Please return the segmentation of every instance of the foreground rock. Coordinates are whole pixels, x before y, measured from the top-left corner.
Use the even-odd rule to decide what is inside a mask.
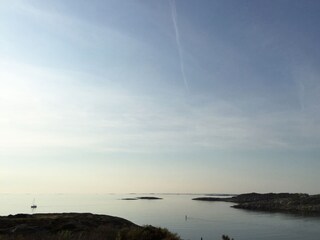
[[[277,193],[279,194],[272,193],[264,194],[252,193],[247,194],[242,194],[234,197],[228,198],[213,198],[209,197],[195,198],[192,200],[207,201],[218,201],[238,203],[232,207],[242,209],[276,212],[286,212],[302,214],[313,214],[320,215],[320,195],[297,194],[283,193]]]
[[[35,215],[24,214],[10,215],[6,217],[0,217],[0,240],[13,239],[25,240],[38,239],[57,239],[62,240],[67,239],[74,240],[86,239],[90,240],[92,239],[125,240],[125,239],[132,240],[138,239],[145,240],[153,239],[156,240],[179,240],[179,238],[165,229],[157,228],[150,226],[141,227],[127,220],[121,218],[104,215],[97,215],[86,213],[64,213],[60,214],[33,214]]]

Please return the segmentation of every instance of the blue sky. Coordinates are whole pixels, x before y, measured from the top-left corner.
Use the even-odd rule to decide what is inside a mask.
[[[27,192],[74,192],[95,193],[118,192],[225,192],[229,193],[282,191],[319,193],[320,145],[320,50],[319,43],[320,3],[316,1],[225,1],[157,0],[59,1],[3,1],[0,6],[0,192],[18,193]]]

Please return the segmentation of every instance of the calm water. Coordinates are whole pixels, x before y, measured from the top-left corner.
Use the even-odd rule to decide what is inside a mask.
[[[122,217],[140,225],[150,224],[156,226],[165,227],[172,231],[177,233],[184,239],[213,239],[220,239],[222,234],[227,234],[238,240],[268,240],[272,239],[277,240],[320,240],[320,218],[312,217],[305,217],[282,214],[273,214],[247,211],[230,208],[230,203],[202,202],[190,200],[195,196],[185,195],[159,195],[164,200],[150,201],[146,200],[128,201],[118,200],[125,197],[136,197],[133,195],[71,195],[66,194],[46,195],[30,195],[0,194],[0,215],[4,215],[20,213],[30,213],[30,207],[34,197],[38,206],[37,213],[58,212],[87,212],[112,215]],[[186,214],[189,217],[185,219]]]

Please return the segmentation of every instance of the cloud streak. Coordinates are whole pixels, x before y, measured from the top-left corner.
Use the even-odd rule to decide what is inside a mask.
[[[189,90],[189,85],[186,77],[184,63],[183,58],[183,54],[181,45],[180,38],[179,30],[177,22],[177,13],[176,9],[175,0],[169,0],[170,5],[171,9],[171,14],[174,28],[175,32],[175,37],[178,50],[179,59],[180,65],[181,74],[184,82],[184,84],[187,90]]]

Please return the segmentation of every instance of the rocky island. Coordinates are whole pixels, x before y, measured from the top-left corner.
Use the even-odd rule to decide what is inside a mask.
[[[120,200],[162,200],[162,198],[156,197],[137,197],[133,198],[123,198]]]
[[[145,200],[160,200],[163,198],[155,197],[139,197],[136,199]]]
[[[15,239],[24,240],[36,240],[40,239],[49,240],[96,240],[104,239],[113,240],[151,240],[181,240],[178,236],[169,232],[168,230],[151,226],[139,226],[129,221],[122,218],[105,215],[98,215],[87,213],[62,213],[60,214],[32,214],[34,215],[24,214],[11,215],[4,217],[0,217],[0,239],[3,240]]]
[[[253,193],[249,193],[247,194],[241,194],[237,196],[227,198],[205,197],[195,198],[192,200],[205,201],[219,201],[236,203],[236,205],[232,206],[233,208],[253,210],[273,212],[283,212],[316,215],[320,215],[320,195],[314,195],[295,193],[269,193],[265,194]]]

